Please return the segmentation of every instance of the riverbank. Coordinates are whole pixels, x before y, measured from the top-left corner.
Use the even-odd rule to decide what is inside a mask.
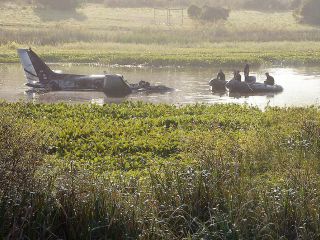
[[[211,66],[228,65],[241,66],[247,59],[252,65],[271,64],[280,66],[291,65],[314,64],[320,63],[320,42],[226,42],[224,43],[204,43],[192,46],[175,44],[165,45],[126,44],[116,43],[70,43],[44,46],[32,45],[10,44],[0,46],[0,63],[16,63],[20,61],[15,50],[20,47],[31,47],[47,62],[91,63],[108,65],[108,64],[131,65],[164,66]]]
[[[102,4],[85,4],[75,11],[58,11],[35,7],[31,5],[21,6],[10,3],[0,4],[0,63],[19,62],[15,48],[22,47],[33,47],[46,61],[54,62],[90,63],[105,64],[164,66],[204,66],[223,65],[242,66],[244,61],[248,60],[253,65],[267,64],[286,65],[316,64],[320,63],[319,51],[320,47],[320,31],[319,27],[302,24],[297,21],[292,12],[264,13],[256,11],[232,10],[227,21],[213,23],[194,21],[188,17],[185,10],[183,25],[181,19],[181,12],[172,12],[172,24],[167,24],[166,11],[149,8],[109,8]]]
[[[6,103],[2,102],[0,106],[0,141],[1,185],[0,190],[1,202],[0,215],[1,237],[26,238],[56,238],[81,239],[106,237],[112,239],[135,238],[144,239],[178,239],[195,238],[248,239],[257,238],[316,239],[320,235],[318,216],[320,211],[319,150],[320,115],[318,108],[268,108],[264,111],[246,106],[232,105],[189,105],[181,107],[138,103],[126,103],[118,105],[87,105]]]

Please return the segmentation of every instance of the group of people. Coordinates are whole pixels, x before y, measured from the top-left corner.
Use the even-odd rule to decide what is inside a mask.
[[[274,79],[269,73],[265,73],[266,77],[267,77],[264,83],[264,84],[269,85],[273,85],[275,84],[275,80]],[[250,68],[249,64],[246,62],[244,69],[245,82],[249,82],[249,78]],[[233,79],[238,81],[240,82],[242,81],[242,77],[239,70],[235,70],[233,73],[234,77]],[[221,68],[217,76],[218,81],[219,80],[221,80],[225,81],[226,79],[224,72],[223,72]]]

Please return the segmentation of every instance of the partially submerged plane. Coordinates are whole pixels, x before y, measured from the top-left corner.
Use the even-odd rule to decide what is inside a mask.
[[[17,49],[21,63],[24,69],[25,75],[28,82],[26,85],[34,89],[39,89],[47,91],[100,91],[110,96],[124,96],[136,91],[151,92],[153,93],[158,92],[160,93],[172,91],[173,89],[161,85],[157,86],[152,86],[147,82],[142,81],[137,84],[128,84],[121,75],[113,75],[109,74],[101,75],[81,75],[57,73],[57,72],[51,70],[37,55],[32,49]]]

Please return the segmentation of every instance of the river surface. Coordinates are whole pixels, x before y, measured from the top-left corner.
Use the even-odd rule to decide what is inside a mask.
[[[196,103],[205,103],[209,104],[222,103],[233,103],[246,104],[256,106],[263,108],[267,106],[297,106],[320,105],[320,67],[301,67],[297,68],[281,67],[275,67],[271,68],[261,67],[253,70],[251,75],[257,76],[258,81],[263,82],[265,78],[264,73],[268,72],[275,77],[276,83],[283,86],[284,90],[282,93],[276,94],[249,96],[230,95],[227,93],[212,93],[208,85],[208,81],[215,75],[218,69],[214,68],[164,68],[101,66],[84,64],[51,64],[50,67],[56,70],[61,70],[66,73],[89,74],[103,74],[104,71],[114,74],[122,74],[128,82],[135,83],[141,80],[148,81],[154,84],[161,84],[176,89],[172,92],[163,94],[154,94],[138,93],[132,94],[124,98],[111,98],[100,92],[59,92],[37,93],[30,93],[25,85],[26,81],[20,64],[0,64],[0,98],[10,102],[23,101],[27,101],[48,103],[59,102],[82,103],[95,103],[99,104],[110,103],[118,103],[124,101],[143,101],[157,103],[181,104]],[[225,70],[228,79],[231,79],[232,68]]]

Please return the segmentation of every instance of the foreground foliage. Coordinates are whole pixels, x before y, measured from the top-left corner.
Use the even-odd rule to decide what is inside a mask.
[[[18,236],[22,238],[112,239],[192,239],[318,239],[320,234],[319,215],[320,198],[319,163],[320,111],[316,108],[269,108],[264,111],[246,106],[228,105],[189,105],[180,107],[139,103],[128,103],[117,105],[77,105],[57,104],[53,105],[14,103],[0,103],[0,113],[12,117],[1,118],[0,129],[16,129],[15,134],[1,134],[1,145],[16,137],[17,141],[10,141],[22,146],[30,142],[31,146],[22,156],[30,157],[44,155],[42,163],[35,166],[26,161],[30,172],[36,172],[29,178],[38,184],[26,191],[21,191],[23,200],[12,207],[1,190],[0,206],[10,206],[5,208],[0,208],[1,236]],[[5,163],[15,160],[19,155],[10,155],[1,161]],[[28,133],[38,132],[41,137],[31,141]]]

